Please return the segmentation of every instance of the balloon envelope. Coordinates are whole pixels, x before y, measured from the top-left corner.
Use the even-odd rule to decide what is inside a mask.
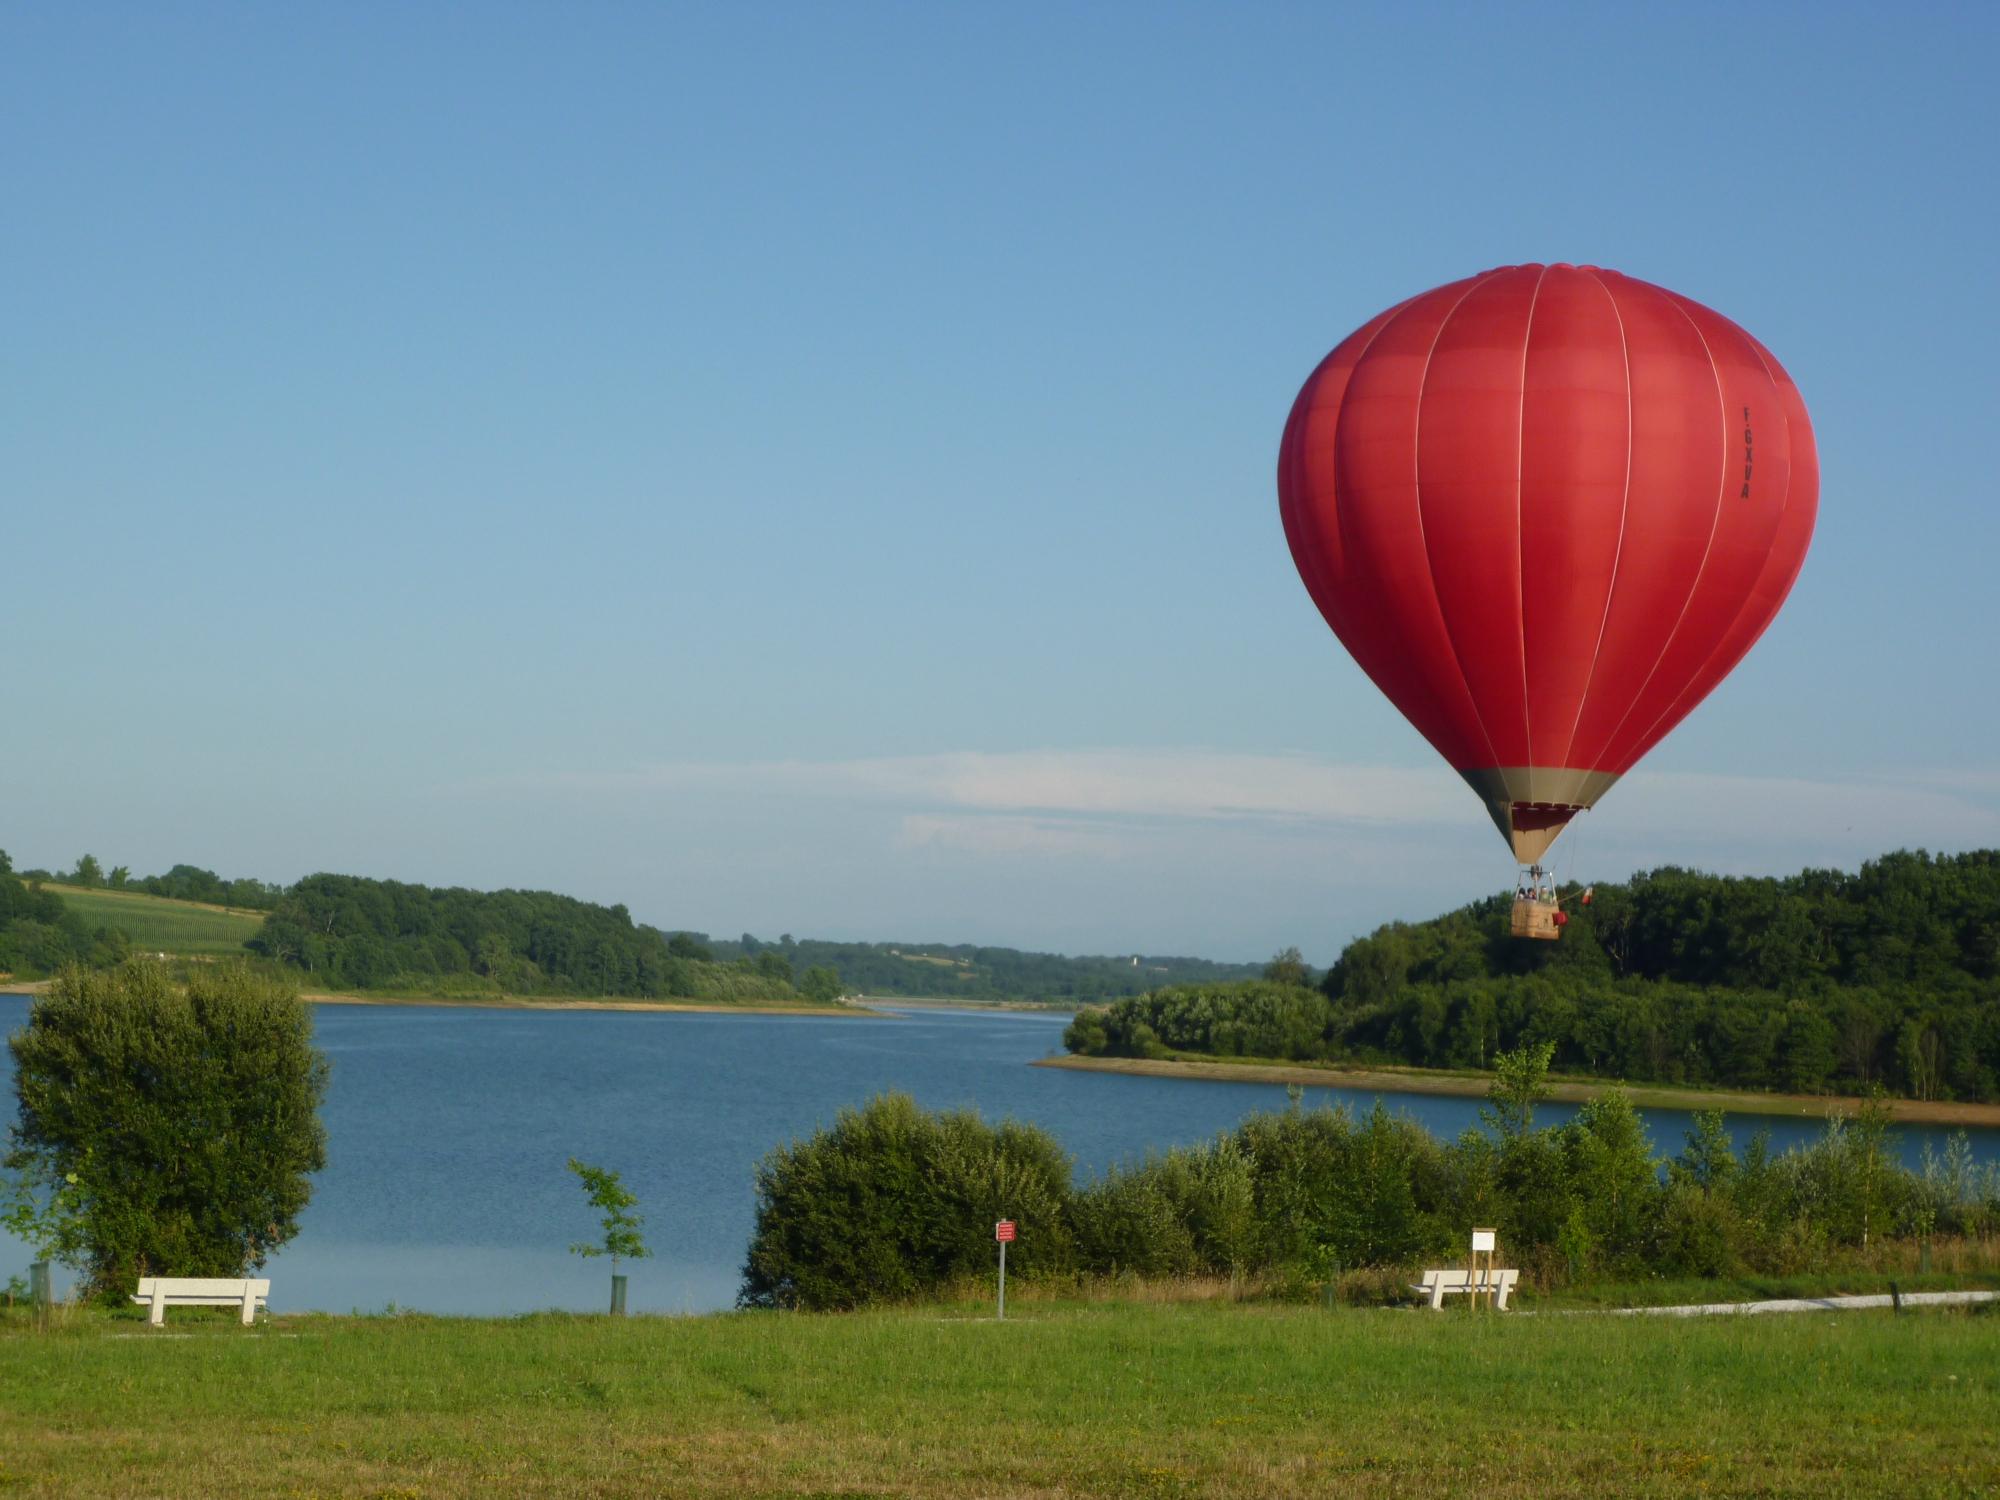
[[[1535,862],[1576,812],[1590,807],[1731,671],[1773,618],[1802,566],[1817,515],[1818,469],[1809,418],[1794,384],[1767,349],[1726,317],[1666,289],[1592,266],[1525,265],[1495,269],[1427,292],[1379,314],[1340,343],[1304,383],[1284,431],[1279,462],[1280,512],[1299,573],[1326,621],[1371,679],[1479,794],[1521,863]]]

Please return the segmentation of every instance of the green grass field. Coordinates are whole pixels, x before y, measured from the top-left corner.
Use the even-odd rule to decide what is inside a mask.
[[[130,936],[135,952],[163,952],[173,956],[241,955],[243,942],[260,928],[263,914],[108,889],[92,889],[48,883],[44,888],[59,896],[67,906],[94,926],[118,928]]]
[[[25,1495],[279,1496],[671,1496],[1220,1497],[1393,1496],[1991,1496],[2000,1486],[2000,1316],[1958,1312],[1672,1320],[1120,1303],[1032,1305],[997,1325],[979,1305],[826,1316],[771,1314],[618,1320],[551,1315],[511,1320],[279,1317],[253,1331],[179,1312],[165,1333],[94,1313],[37,1334],[19,1314],[0,1326],[0,1492]]]

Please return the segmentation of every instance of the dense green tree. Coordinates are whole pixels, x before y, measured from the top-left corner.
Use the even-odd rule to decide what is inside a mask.
[[[1614,1088],[1586,1103],[1559,1134],[1568,1176],[1574,1188],[1575,1211],[1600,1262],[1616,1268],[1641,1269],[1659,1200],[1658,1167],[1643,1125],[1623,1090]]]
[[[309,1176],[325,1163],[325,1137],[317,1116],[328,1068],[313,1044],[310,1014],[293,991],[239,965],[198,966],[180,983],[161,965],[137,961],[109,971],[66,970],[31,1009],[27,1025],[11,1038],[18,1108],[6,1163],[35,1191],[66,1184],[79,1204],[52,1248],[103,1293],[127,1292],[140,1275],[233,1276],[255,1267],[293,1235],[310,1192]]]
[[[1312,974],[1299,949],[1294,946],[1280,950],[1264,967],[1262,977],[1268,981],[1289,986],[1306,987],[1312,983]]]
[[[1795,1092],[1812,1093],[1822,1091],[1837,1062],[1837,1034],[1833,1023],[1820,1007],[1805,1001],[1793,1001],[1788,1007],[1778,1047],[1778,1073],[1783,1086]]]
[[[675,957],[700,961],[712,961],[715,956],[713,950],[694,933],[678,932],[671,935],[667,943],[668,952]]]
[[[808,969],[799,982],[799,990],[807,999],[824,1004],[838,1000],[843,992],[839,976],[832,968],[825,966],[815,966]]]
[[[990,1127],[972,1113],[934,1114],[920,1110],[906,1095],[884,1095],[860,1109],[843,1111],[832,1128],[770,1152],[757,1170],[757,1211],[740,1300],[751,1306],[837,1308],[912,1297],[961,1276],[984,1273],[993,1261],[992,1225],[1001,1218],[1014,1219],[1020,1228],[1009,1267],[1023,1274],[1068,1267],[1073,1256],[1066,1211],[1071,1168],[1067,1158],[1044,1131],[1010,1122]]]
[[[1482,1112],[1499,1136],[1505,1139],[1524,1136],[1531,1130],[1535,1108],[1551,1096],[1547,1077],[1554,1050],[1554,1042],[1543,1041],[1498,1054],[1494,1061],[1494,1080],[1488,1090],[1488,1109]]]
[[[1726,1187],[1734,1176],[1737,1164],[1722,1110],[1697,1111],[1693,1117],[1693,1128],[1686,1132],[1684,1151],[1669,1164],[1669,1176],[1705,1190]]]

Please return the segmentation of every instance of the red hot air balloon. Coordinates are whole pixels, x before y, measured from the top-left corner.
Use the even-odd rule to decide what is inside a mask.
[[[1304,583],[1333,631],[1372,680],[1479,794],[1521,865],[1535,865],[1566,823],[1595,802],[1723,679],[1772,620],[1801,568],[1814,526],[1819,478],[1810,421],[1796,387],[1767,349],[1726,317],[1666,289],[1594,266],[1505,266],[1424,293],[1377,315],[1340,343],[1304,383],[1284,431],[1277,475],[1285,533]]]

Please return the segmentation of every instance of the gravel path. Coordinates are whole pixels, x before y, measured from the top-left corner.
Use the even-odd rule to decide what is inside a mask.
[[[1895,1306],[1897,1300],[1887,1293],[1759,1301],[1627,1308],[1610,1310],[1617,1315],[1687,1316],[1879,1309]],[[1900,1299],[1901,1307],[1918,1307],[1973,1304],[2000,1301],[2000,1292],[1985,1290],[1970,1291],[1916,1292],[1903,1294]]]

